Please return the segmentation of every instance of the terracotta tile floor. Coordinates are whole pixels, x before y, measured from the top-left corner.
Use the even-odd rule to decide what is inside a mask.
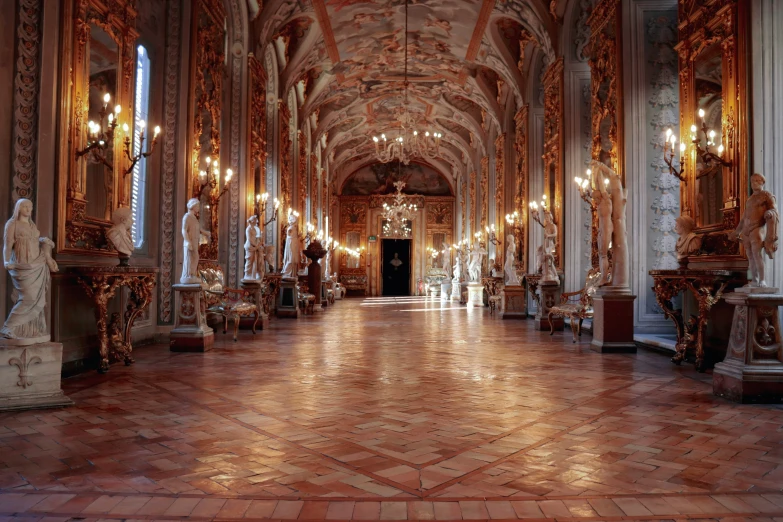
[[[710,376],[696,375],[691,366],[673,367],[665,355],[643,351],[636,355],[600,355],[589,351],[589,336],[572,346],[570,332],[549,335],[532,329],[532,321],[501,321],[481,309],[473,310],[424,298],[344,300],[320,314],[295,320],[275,320],[255,337],[242,330],[238,344],[218,333],[215,349],[207,354],[171,354],[165,345],[139,348],[134,367],[114,366],[107,375],[87,374],[65,380],[63,387],[77,405],[66,409],[0,414],[0,517],[32,519],[207,519],[393,520],[582,519],[607,520],[783,518],[783,407],[735,405],[712,396]]]

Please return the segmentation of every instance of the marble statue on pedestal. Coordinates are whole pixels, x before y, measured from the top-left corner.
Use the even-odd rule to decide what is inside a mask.
[[[442,246],[443,250],[441,254],[442,257],[441,261],[441,265],[443,270],[447,275],[449,272],[451,267],[450,258],[450,249],[449,245],[444,242],[443,241]]]
[[[0,339],[5,339],[4,344],[24,345],[47,342],[51,339],[47,328],[45,311],[47,300],[47,294],[51,280],[50,271],[56,272],[59,268],[51,255],[54,244],[49,238],[41,237],[38,228],[32,220],[33,204],[29,199],[19,199],[15,206],[12,218],[7,221],[4,231],[3,259],[5,267],[12,279],[13,287],[11,297],[14,304],[0,332]]]
[[[746,287],[766,287],[763,253],[764,251],[771,260],[778,247],[778,238],[777,231],[779,219],[775,196],[763,188],[766,181],[763,175],[756,173],[751,176],[751,185],[753,192],[746,203],[745,210],[736,230],[729,232],[729,239],[742,241],[748,260],[751,279]]]
[[[245,254],[244,276],[243,279],[252,281],[263,280],[265,273],[265,250],[263,242],[263,233],[258,224],[258,216],[252,215],[247,219],[246,236],[246,240],[244,244]]]
[[[288,279],[297,279],[302,257],[301,254],[301,240],[299,236],[298,221],[298,217],[296,213],[290,213],[288,216],[288,225],[286,228],[286,241],[284,250],[282,274],[283,278]]]
[[[556,270],[554,257],[556,246],[558,231],[557,226],[554,222],[553,215],[549,209],[544,208],[543,212],[544,216],[543,229],[544,227],[544,243],[543,243],[539,261],[542,275],[540,283],[551,282],[559,283],[559,277]]]
[[[453,282],[458,284],[463,278],[463,257],[458,249],[455,256],[455,262],[453,270]]]
[[[516,273],[516,241],[513,234],[509,234],[507,238],[506,257],[504,266],[505,280],[505,284],[507,285],[516,286],[521,284]]]
[[[480,244],[476,243],[470,251],[469,255],[470,257],[470,263],[468,268],[470,280],[472,282],[480,282],[482,269],[483,259],[487,252]]]
[[[603,186],[608,186],[608,194],[611,199],[611,219],[612,229],[609,235],[612,247],[612,258],[613,263],[610,287],[629,287],[629,256],[627,240],[626,212],[627,194],[627,189],[623,187],[622,182],[618,174],[604,163],[594,160],[592,164],[594,172],[600,172],[609,183],[597,183],[603,192]],[[601,214],[599,210],[599,232]]]
[[[188,201],[187,206],[188,210],[183,217],[182,222],[183,250],[183,265],[182,274],[180,280],[181,284],[200,284],[201,280],[198,272],[199,254],[198,249],[203,237],[209,238],[211,234],[201,228],[199,219],[200,203],[197,198],[193,198]]]
[[[606,189],[606,185],[602,179],[596,179],[594,184],[597,188],[592,192],[595,203],[598,220],[597,244],[599,259],[600,278],[597,284],[600,286],[608,283],[611,279],[610,273],[609,252],[611,246],[613,229],[612,218],[612,201]],[[598,177],[598,172],[596,169],[596,177]]]
[[[675,246],[677,260],[682,263],[688,256],[697,254],[701,247],[702,240],[700,236],[693,232],[696,225],[694,219],[687,215],[682,215],[675,220],[675,231],[679,236]]]
[[[120,256],[120,264],[126,267],[128,258],[132,255],[134,248],[131,230],[134,222],[132,212],[130,208],[120,207],[113,212],[112,217],[113,226],[106,231],[106,236],[108,240],[118,252]]]

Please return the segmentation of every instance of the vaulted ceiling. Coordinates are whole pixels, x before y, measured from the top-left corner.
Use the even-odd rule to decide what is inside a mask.
[[[371,137],[398,127],[395,111],[402,103],[405,39],[405,0],[273,0],[254,10],[252,0],[250,14],[254,14],[253,35],[259,54],[273,46],[279,66],[278,96],[284,100],[293,87],[298,93],[300,129],[309,121],[314,144],[325,137],[325,154],[330,160],[330,170],[342,178],[374,159]],[[533,57],[541,55],[546,62],[554,58],[553,45],[557,24],[549,9],[557,3],[543,0],[408,0],[408,50],[409,106],[422,130],[439,130],[445,136],[441,156],[431,164],[452,179],[487,151],[491,125],[499,129],[508,106],[512,111],[524,103]]]

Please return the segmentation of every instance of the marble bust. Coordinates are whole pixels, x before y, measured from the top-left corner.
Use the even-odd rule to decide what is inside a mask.
[[[778,239],[777,230],[779,222],[779,216],[774,195],[763,188],[767,179],[762,175],[757,173],[751,176],[751,185],[753,192],[746,202],[744,214],[740,220],[737,229],[729,233],[729,239],[742,241],[747,255],[751,279],[746,287],[766,287],[764,262],[762,253],[766,253],[771,260],[778,247]]]
[[[129,208],[121,207],[116,209],[112,215],[113,226],[106,231],[106,236],[108,240],[119,253],[120,261],[120,266],[127,266],[128,262],[128,258],[133,254],[134,247],[131,230],[134,222],[131,209]]]
[[[46,342],[50,340],[46,322],[46,313],[47,295],[51,280],[50,271],[56,272],[58,267],[51,254],[54,244],[49,238],[41,237],[38,228],[32,220],[33,203],[27,199],[19,199],[15,206],[12,218],[7,221],[4,231],[3,262],[11,277],[13,285],[12,300],[14,304],[0,332],[0,344],[13,345],[27,345]]]
[[[682,264],[688,256],[697,254],[701,247],[702,240],[700,236],[693,232],[696,225],[694,219],[687,215],[682,215],[675,220],[675,231],[679,236],[675,246],[677,260]]]

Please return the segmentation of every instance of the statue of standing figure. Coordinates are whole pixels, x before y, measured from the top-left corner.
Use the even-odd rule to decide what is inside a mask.
[[[463,278],[463,258],[461,254],[460,250],[457,250],[455,254],[455,262],[453,270],[453,276],[452,283],[459,283]]]
[[[450,261],[450,249],[449,245],[444,242],[442,244],[443,249],[441,253],[442,259],[442,269],[447,275],[451,267]]]
[[[5,344],[24,345],[46,342],[50,340],[46,322],[46,314],[47,294],[51,281],[50,271],[57,272],[58,267],[51,254],[54,244],[49,238],[41,237],[38,228],[32,220],[33,204],[29,199],[19,199],[15,206],[12,218],[7,221],[4,231],[3,259],[4,266],[11,276],[13,287],[11,297],[14,304],[0,332],[0,338],[6,339]]]
[[[263,233],[261,229],[258,225],[259,221],[257,215],[252,215],[247,219],[246,236],[246,240],[244,246],[245,251],[244,280],[249,280],[253,281],[262,280],[265,274],[265,250],[263,242]]]
[[[199,259],[199,246],[202,242],[203,237],[208,239],[211,235],[210,232],[203,230],[199,220],[200,206],[200,202],[197,198],[193,198],[188,201],[187,206],[188,210],[183,217],[182,222],[183,250],[183,265],[182,274],[180,280],[181,284],[200,284],[201,280],[198,269]]]
[[[766,253],[769,258],[773,259],[778,247],[778,238],[777,231],[779,219],[775,195],[763,189],[766,181],[763,175],[756,173],[751,176],[751,185],[753,193],[746,202],[745,210],[736,230],[729,232],[729,239],[742,241],[748,258],[751,280],[745,287],[766,287],[764,262],[762,252]]]
[[[508,234],[507,238],[506,257],[504,266],[505,280],[505,284],[514,286],[521,285],[516,273],[516,241],[513,234]]]
[[[286,228],[286,241],[284,249],[282,275],[283,279],[297,279],[302,256],[301,255],[302,248],[301,243],[301,239],[299,235],[298,215],[295,211],[288,214],[288,224]]]
[[[612,201],[606,189],[607,184],[602,180],[609,178],[601,178],[598,174],[599,169],[595,169],[595,175],[594,186],[597,188],[592,192],[592,196],[595,202],[598,219],[598,225],[597,244],[599,259],[600,278],[597,284],[600,286],[609,283],[611,279],[609,257],[609,252],[612,241],[613,226],[612,221]]]
[[[602,189],[607,186],[608,194],[611,199],[611,233],[605,235],[611,240],[613,265],[611,272],[611,287],[629,287],[630,265],[627,238],[626,213],[627,195],[627,189],[623,187],[621,177],[603,162],[593,161],[592,165],[594,172],[600,172],[608,182],[598,183]],[[599,210],[599,233],[601,229],[600,223],[601,215]],[[604,226],[605,230],[608,225],[607,219]]]
[[[480,282],[482,269],[483,259],[487,252],[481,245],[480,243],[474,243],[473,247],[470,251],[470,262],[468,270],[469,270],[470,282]]]

